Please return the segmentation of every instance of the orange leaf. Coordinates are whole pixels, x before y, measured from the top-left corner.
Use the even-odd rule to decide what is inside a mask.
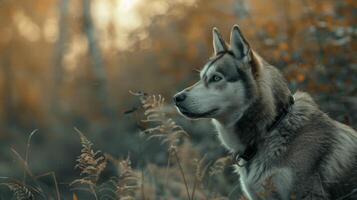
[[[285,42],[283,42],[279,44],[279,49],[282,50],[287,50],[288,48],[288,44]]]
[[[298,74],[297,76],[297,80],[301,82],[305,80],[305,78],[304,74]]]

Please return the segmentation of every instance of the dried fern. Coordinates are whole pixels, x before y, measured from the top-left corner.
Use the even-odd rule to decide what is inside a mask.
[[[76,184],[89,186],[89,190],[95,197],[95,199],[108,200],[118,200],[116,199],[124,200],[135,199],[135,194],[139,187],[139,177],[137,173],[132,169],[131,164],[129,157],[124,160],[119,160],[109,155],[104,155],[99,151],[94,151],[92,148],[93,144],[77,129],[76,130],[80,137],[81,142],[82,146],[81,153],[78,157],[77,162],[76,168],[80,169],[82,178],[77,179],[72,182],[71,185]],[[101,174],[106,167],[108,161],[112,161],[117,168],[118,173],[118,177],[113,177],[108,181],[98,185],[98,181]]]
[[[224,156],[226,157],[221,157],[216,160],[214,164],[210,167],[209,172],[209,176],[214,176],[214,175],[223,173],[224,170],[227,166],[231,165],[233,161],[231,156]]]
[[[81,153],[78,157],[76,166],[74,167],[81,170],[80,176],[82,176],[82,178],[74,180],[70,185],[76,184],[80,184],[87,185],[91,187],[91,189],[94,189],[99,179],[100,175],[105,168],[107,164],[107,161],[100,151],[95,151],[91,148],[93,144],[77,129],[75,129],[78,133],[79,134],[82,146]]]
[[[170,148],[175,148],[183,136],[188,136],[187,132],[182,129],[179,125],[177,125],[175,121],[168,117],[167,117],[165,112],[163,111],[165,99],[160,95],[149,95],[141,92],[133,93],[132,91],[132,95],[139,96],[142,106],[144,110],[144,114],[146,118],[141,121],[145,123],[150,123],[157,124],[153,127],[149,128],[142,131],[143,134],[148,135],[148,139],[157,138],[162,139],[162,143],[168,143]]]
[[[188,200],[191,200],[191,196],[189,192],[189,188],[187,180],[177,152],[177,148],[180,141],[184,136],[188,136],[187,132],[183,130],[183,128],[176,124],[176,122],[170,118],[165,115],[167,114],[163,111],[165,99],[160,95],[149,95],[145,93],[139,92],[135,93],[131,92],[134,96],[139,96],[144,112],[146,119],[142,120],[142,122],[155,124],[152,128],[148,128],[142,131],[143,134],[148,135],[148,139],[154,138],[158,138],[162,139],[162,143],[169,143],[169,160],[172,155],[176,160],[183,180],[185,185]],[[168,167],[169,163],[168,161]]]
[[[191,196],[191,199],[194,199],[195,195],[196,188],[201,184],[203,183],[203,180],[205,176],[208,169],[208,165],[206,165],[204,161],[205,161],[205,155],[202,159],[198,160],[199,159],[194,159],[195,171],[195,179],[193,188]]]
[[[113,180],[110,180],[103,183],[98,186],[97,186],[96,190],[98,198],[98,199],[103,200],[116,200],[118,199],[116,193],[116,189],[112,181]]]
[[[194,163],[196,167],[195,168],[195,176],[199,182],[202,182],[204,177],[205,176],[208,169],[208,165],[205,164],[205,157],[207,156],[205,156],[199,160],[197,159],[194,160]]]
[[[33,191],[29,188],[23,184],[19,182],[10,182],[8,183],[1,183],[1,184],[6,186],[12,191],[14,196],[16,200],[31,200],[35,199],[34,196],[35,198]]]
[[[115,192],[118,199],[123,200],[135,199],[135,195],[138,190],[140,187],[140,178],[137,172],[134,171],[131,166],[131,162],[129,156],[124,160],[120,160],[116,159],[111,156],[107,156],[109,160],[113,162],[117,168],[118,173],[118,177],[113,178],[111,182],[112,182],[115,187]]]

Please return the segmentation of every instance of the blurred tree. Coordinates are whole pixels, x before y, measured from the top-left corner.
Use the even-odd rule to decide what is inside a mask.
[[[53,67],[54,65],[53,74],[53,86],[50,93],[51,105],[54,114],[58,115],[61,110],[60,107],[59,102],[61,99],[61,85],[63,80],[64,72],[63,60],[66,49],[66,40],[68,36],[68,24],[67,22],[68,18],[69,0],[59,0],[58,3],[59,8],[58,10],[60,18],[59,16],[58,31],[59,29],[58,38],[55,46],[54,55],[54,60]]]
[[[89,46],[89,51],[92,61],[91,67],[92,65],[92,74],[94,77],[94,83],[93,85],[96,92],[95,96],[103,110],[105,113],[109,112],[108,105],[108,100],[107,81],[104,63],[101,52],[97,44],[97,40],[93,23],[91,15],[91,0],[83,0],[83,26],[84,30]]]
[[[16,119],[16,113],[14,107],[14,105],[15,101],[13,91],[14,93],[14,87],[13,89],[14,83],[13,84],[14,78],[14,74],[13,69],[11,65],[11,58],[8,54],[11,52],[11,44],[9,44],[8,48],[10,51],[7,52],[0,57],[3,74],[2,73],[4,87],[3,88],[3,102],[4,100],[3,106],[4,118],[3,122],[4,121],[3,125],[9,128],[13,128],[16,127],[17,120]]]

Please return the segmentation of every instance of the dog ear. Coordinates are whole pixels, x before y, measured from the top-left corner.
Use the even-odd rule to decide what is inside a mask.
[[[244,37],[238,25],[234,25],[232,29],[230,39],[230,43],[231,49],[236,57],[241,59],[247,56],[249,56],[248,59],[250,56],[250,46],[246,39]]]
[[[228,49],[227,45],[226,44],[221,35],[216,27],[214,27],[213,30],[213,40],[214,54],[216,55],[221,52],[227,51]]]

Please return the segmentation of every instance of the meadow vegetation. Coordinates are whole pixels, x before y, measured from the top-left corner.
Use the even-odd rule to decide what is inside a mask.
[[[237,174],[233,173],[232,160],[220,143],[209,120],[190,121],[178,115],[171,100],[173,94],[198,80],[198,72],[213,53],[211,32],[213,27],[218,27],[227,41],[233,24],[239,24],[254,50],[283,73],[292,91],[302,90],[310,93],[321,108],[336,120],[357,128],[357,112],[356,1],[350,0],[299,1],[287,0],[223,0],[218,1],[196,0],[40,0],[22,1],[0,0],[0,200],[17,199],[89,199],[233,199],[242,198]],[[275,189],[269,182],[265,186]]]

